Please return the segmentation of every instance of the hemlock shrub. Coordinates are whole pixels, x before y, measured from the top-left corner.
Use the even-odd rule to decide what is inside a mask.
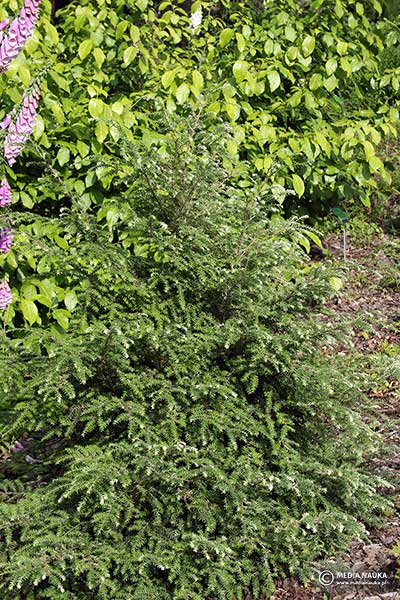
[[[1,472],[0,547],[1,597],[145,600],[232,600],[251,590],[255,598],[273,591],[273,576],[284,573],[309,574],[313,560],[339,549],[385,506],[377,493],[379,482],[366,471],[365,460],[377,448],[373,433],[359,418],[356,407],[361,398],[353,372],[350,379],[335,366],[335,360],[319,350],[332,334],[314,311],[330,293],[328,269],[304,264],[304,256],[295,239],[306,231],[300,221],[275,218],[268,196],[257,188],[233,189],[221,163],[222,148],[216,137],[178,122],[174,129],[161,127],[158,141],[146,147],[122,139],[110,160],[101,164],[105,175],[111,169],[116,178],[112,194],[97,212],[83,207],[77,194],[59,216],[41,220],[32,249],[34,261],[47,249],[47,270],[34,281],[41,294],[50,293],[56,274],[66,290],[67,322],[47,322],[46,306],[40,307],[40,322],[29,328],[12,324],[1,333],[0,360],[1,381],[0,396],[5,454]],[[42,232],[59,226],[65,243],[54,247]]]

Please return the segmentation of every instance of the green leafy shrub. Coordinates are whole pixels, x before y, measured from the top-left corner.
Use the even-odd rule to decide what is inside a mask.
[[[322,0],[304,3],[292,1],[265,2],[264,10],[255,9],[252,2],[224,2],[220,20],[214,18],[213,3],[194,3],[205,7],[203,22],[193,36],[185,12],[173,9],[173,2],[161,3],[166,12],[153,20],[152,49],[143,34],[143,43],[146,47],[144,73],[151,72],[144,80],[144,89],[153,97],[160,80],[171,109],[193,101],[211,88],[210,114],[219,114],[235,126],[235,144],[230,148],[232,156],[247,159],[251,167],[284,187],[293,189],[297,198],[289,197],[285,203],[289,212],[301,208],[306,211],[323,212],[335,201],[353,199],[369,207],[371,192],[376,189],[376,173],[389,182],[389,177],[375,149],[383,137],[396,132],[392,125],[398,122],[395,93],[387,94],[391,83],[395,85],[396,73],[379,73],[379,50],[384,48],[382,27],[374,21],[381,11],[379,2],[349,2]],[[170,40],[171,22],[177,39]],[[246,178],[246,168],[241,163],[239,171]]]
[[[364,467],[365,458],[376,449],[376,438],[355,411],[361,399],[353,371],[348,378],[321,349],[333,333],[311,310],[330,294],[329,271],[322,267],[304,267],[302,251],[292,240],[305,232],[300,222],[273,217],[269,197],[255,189],[234,190],[222,165],[224,130],[211,134],[179,123],[174,130],[159,125],[159,140],[148,148],[121,137],[111,161],[101,160],[105,178],[110,171],[115,175],[114,189],[97,217],[85,208],[79,196],[70,197],[70,206],[57,217],[41,218],[42,227],[61,227],[66,245],[53,246],[38,230],[31,249],[35,261],[48,246],[47,271],[38,276],[37,286],[45,290],[62,272],[63,284],[74,292],[67,301],[74,305],[67,332],[41,312],[42,324],[22,328],[12,323],[1,334],[0,357],[3,439],[10,449],[2,466],[0,522],[0,586],[2,598],[71,598],[204,600],[241,598],[244,591],[270,593],[274,575],[290,572],[306,576],[314,558],[331,554],[379,513],[384,504],[377,493],[379,482]]]
[[[58,215],[69,197],[46,184],[46,168],[58,169],[70,193],[78,194],[83,205],[94,214],[104,209],[117,177],[113,171],[104,176],[101,165],[93,170],[89,155],[109,158],[120,135],[118,126],[128,127],[130,137],[149,145],[159,135],[153,118],[161,98],[171,112],[186,113],[194,106],[203,106],[202,118],[211,132],[223,118],[234,131],[225,160],[225,168],[245,187],[256,173],[273,185],[286,213],[302,211],[319,214],[340,201],[369,206],[371,196],[385,193],[390,183],[390,157],[380,154],[381,142],[396,134],[397,112],[398,66],[384,57],[384,45],[395,53],[399,45],[396,27],[379,17],[380,5],[376,0],[344,3],[339,0],[314,0],[307,4],[296,0],[259,3],[249,2],[195,2],[191,10],[203,9],[202,22],[194,32],[183,2],[116,1],[110,4],[104,0],[73,2],[58,13],[57,29],[50,21],[51,3],[44,0],[39,26],[21,54],[0,77],[1,119],[21,98],[22,88],[29,86],[46,67],[47,77],[41,86],[43,99],[33,137],[44,160],[38,166],[36,153],[30,153],[7,174],[12,185],[14,208],[41,216]],[[33,288],[46,270],[47,253],[33,261],[26,232],[21,231],[10,254],[0,257],[0,268],[8,274],[15,301],[5,321],[39,323],[40,299],[32,300]],[[63,300],[68,292],[58,275],[47,283],[47,291],[35,290],[56,319],[67,327],[70,318]],[[54,245],[66,245],[60,227],[47,227],[47,238]],[[0,20],[18,9],[15,0],[1,2]],[[30,236],[41,227],[39,220],[31,227]],[[292,194],[283,194],[283,189],[292,190]]]

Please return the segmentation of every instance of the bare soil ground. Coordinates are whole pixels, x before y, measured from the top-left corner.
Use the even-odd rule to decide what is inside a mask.
[[[400,565],[393,551],[394,547],[400,543],[400,454],[398,445],[400,441],[400,407],[399,382],[390,376],[377,388],[365,390],[373,402],[380,424],[380,430],[389,452],[374,462],[371,468],[388,476],[393,487],[383,490],[392,497],[396,509],[378,529],[370,529],[368,541],[354,539],[345,555],[335,558],[335,563],[340,564],[350,571],[361,572],[375,571],[385,573],[390,584],[386,586],[352,586],[348,584],[323,588],[314,585],[304,586],[294,577],[276,581],[277,589],[270,600],[374,600],[400,600],[400,584],[396,578],[399,574]],[[356,321],[361,313],[366,314],[371,327],[366,331],[354,326],[352,338],[355,352],[371,355],[385,352],[400,357],[400,242],[383,235],[364,247],[350,248],[346,265],[348,272],[347,282],[331,306],[337,314],[342,314]],[[325,240],[327,259],[341,259],[341,239],[336,235]]]

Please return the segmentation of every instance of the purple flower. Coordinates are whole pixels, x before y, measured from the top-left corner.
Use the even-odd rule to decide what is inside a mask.
[[[10,26],[6,35],[2,34],[0,42],[0,72],[6,71],[9,65],[23,48],[27,40],[33,32],[39,15],[40,0],[25,0],[24,5],[17,18],[12,21]],[[7,19],[0,23],[0,31],[8,25]]]
[[[2,42],[4,35],[3,31],[7,26],[9,22],[9,19],[4,19],[4,20],[0,22],[0,43]]]
[[[0,127],[4,129],[7,129],[12,119],[12,113],[10,113],[5,116],[5,117],[0,123]]]
[[[14,445],[11,449],[11,452],[18,452],[24,450],[24,447],[22,443],[18,441],[16,441]]]
[[[8,121],[6,127],[8,128],[4,146],[4,156],[11,167],[15,162],[17,157],[22,150],[27,140],[32,132],[36,117],[40,94],[38,87],[34,87],[30,93],[24,95],[21,108],[16,120],[13,122]],[[7,117],[3,122],[6,121]]]
[[[12,301],[12,293],[7,281],[3,280],[0,284],[0,310],[5,310],[9,305]]]
[[[5,253],[7,253],[10,249],[12,244],[13,238],[13,234],[11,230],[12,229],[8,227],[0,230],[0,252]]]
[[[12,194],[10,186],[7,180],[8,179],[3,178],[0,185],[0,207],[3,207],[7,205],[11,204],[11,198]]]

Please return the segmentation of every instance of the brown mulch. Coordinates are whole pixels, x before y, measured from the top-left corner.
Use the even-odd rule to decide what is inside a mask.
[[[330,306],[336,313],[356,318],[361,312],[370,315],[372,323],[369,332],[354,328],[352,339],[355,349],[365,354],[379,353],[383,348],[399,346],[400,342],[400,290],[398,286],[388,287],[380,286],[382,265],[396,268],[396,260],[400,258],[386,253],[383,245],[386,239],[383,235],[365,248],[350,248],[346,268],[350,271],[344,288]],[[360,573],[367,571],[383,572],[387,574],[391,584],[385,588],[366,586],[353,587],[349,585],[331,587],[323,592],[319,586],[304,586],[297,578],[291,577],[276,581],[276,591],[269,600],[357,600],[400,600],[399,586],[395,584],[396,573],[400,567],[399,560],[393,555],[392,548],[400,543],[400,510],[396,514],[388,516],[381,528],[369,530],[369,541],[353,540],[345,554],[337,559],[346,568]],[[399,443],[400,437],[400,398],[398,390],[398,381],[388,380],[384,389],[367,390],[367,394],[374,402],[374,407],[382,416],[381,433],[387,445],[394,446]],[[400,474],[400,456],[398,449],[394,447],[393,452],[376,460],[371,466],[374,470],[390,475],[390,479],[398,483]],[[342,258],[341,239],[337,236],[332,236],[326,240],[327,254],[336,259]],[[390,495],[396,507],[400,509],[400,491],[394,483],[394,489],[389,488],[384,492]]]
[[[376,316],[376,321],[374,325],[374,335],[367,337],[356,331],[354,341],[357,348],[364,352],[374,352],[379,351],[379,345],[385,340],[389,343],[400,344],[400,328],[393,332],[386,326],[391,323],[398,324],[400,316],[400,286],[386,287],[379,286],[382,282],[382,268],[387,267],[397,268],[400,282],[400,251],[398,256],[388,255],[384,248],[386,236],[373,241],[367,248],[350,248],[348,252],[348,260],[344,265],[349,270],[343,292],[338,299],[330,304],[337,314],[357,317],[361,312]],[[326,239],[327,248],[331,256],[337,259],[341,259],[341,240],[334,235]]]

